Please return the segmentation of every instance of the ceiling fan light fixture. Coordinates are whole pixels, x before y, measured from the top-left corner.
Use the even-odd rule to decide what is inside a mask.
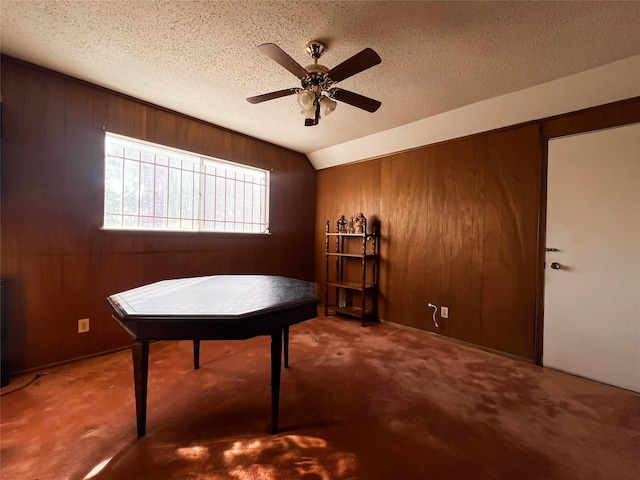
[[[337,102],[326,96],[323,96],[321,100],[320,99],[320,103],[322,114],[323,116],[327,116],[331,114],[336,108],[337,104]]]
[[[307,119],[315,119],[316,109],[314,106],[310,107],[311,108],[301,110],[300,113]]]
[[[331,69],[319,64],[318,60],[325,51],[325,47],[321,42],[313,40],[307,44],[307,51],[315,63],[304,68],[274,43],[266,43],[258,46],[259,50],[300,79],[301,88],[290,88],[247,98],[248,103],[254,104],[290,95],[296,94],[296,100],[305,119],[304,126],[310,126],[318,125],[321,116],[330,115],[336,108],[337,104],[334,99],[372,113],[379,109],[382,102],[333,86],[337,83],[381,63],[379,55],[372,48],[366,48]]]
[[[309,109],[313,110],[314,107],[314,103],[316,99],[315,94],[308,90],[301,90],[297,95],[297,103],[304,111]]]

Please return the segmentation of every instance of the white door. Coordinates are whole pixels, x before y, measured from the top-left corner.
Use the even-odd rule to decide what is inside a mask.
[[[543,365],[640,393],[640,124],[550,140],[549,145],[547,235],[546,247],[559,250],[546,252]]]

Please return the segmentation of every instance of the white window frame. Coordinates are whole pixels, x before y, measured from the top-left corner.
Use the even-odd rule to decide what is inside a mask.
[[[111,133],[106,131],[104,156],[105,168],[103,222],[103,230],[241,233],[269,234],[270,171]],[[146,189],[140,185],[146,181],[152,184]],[[128,149],[138,153],[132,155]],[[117,147],[123,148],[116,154]],[[176,201],[178,212],[176,216]]]

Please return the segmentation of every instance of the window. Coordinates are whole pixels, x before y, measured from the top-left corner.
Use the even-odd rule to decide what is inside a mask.
[[[269,171],[262,170],[107,133],[105,141],[105,174],[104,229],[268,233]]]

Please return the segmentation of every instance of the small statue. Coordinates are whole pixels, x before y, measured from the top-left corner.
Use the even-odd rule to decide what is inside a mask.
[[[346,224],[347,226],[347,221],[344,215],[343,214],[337,222],[337,232],[340,233],[347,233]]]
[[[355,230],[353,226],[353,219],[349,219],[347,223],[346,229],[346,233],[347,233],[351,234],[355,232]]]
[[[365,233],[364,232],[364,228],[366,220],[363,214],[359,213],[353,218],[352,222],[353,222],[354,233],[359,234]]]

